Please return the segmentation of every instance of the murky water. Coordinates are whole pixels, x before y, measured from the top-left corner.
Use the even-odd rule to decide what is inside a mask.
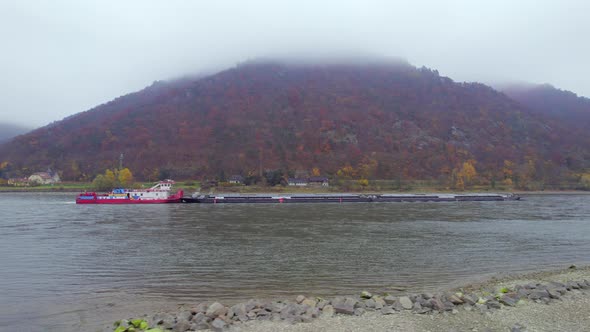
[[[101,329],[117,319],[204,300],[221,300],[226,303],[252,298],[287,298],[301,293],[323,296],[354,294],[362,290],[395,292],[400,287],[407,288],[406,292],[443,288],[472,281],[499,272],[518,272],[590,263],[590,195],[527,196],[525,201],[503,202],[304,204],[216,205],[80,206],[73,204],[75,194],[2,193],[0,197],[0,331],[91,331]]]

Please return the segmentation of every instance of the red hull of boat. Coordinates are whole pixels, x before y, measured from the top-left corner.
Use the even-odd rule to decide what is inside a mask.
[[[179,199],[173,199],[151,200],[142,200],[120,199],[96,199],[92,200],[86,199],[77,199],[75,204],[157,204],[176,203],[180,203],[182,199],[178,198]]]

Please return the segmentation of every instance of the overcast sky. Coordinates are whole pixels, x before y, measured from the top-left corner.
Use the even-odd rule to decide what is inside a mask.
[[[590,1],[583,0],[437,1],[344,1],[295,0],[241,1],[154,1],[0,0],[0,122],[41,126],[142,88],[156,80],[168,79],[191,73],[207,72],[233,66],[239,62],[263,57],[304,56],[335,54],[366,54],[389,57],[403,57],[416,66],[426,65],[457,81],[507,82],[518,81],[550,84],[590,97]]]

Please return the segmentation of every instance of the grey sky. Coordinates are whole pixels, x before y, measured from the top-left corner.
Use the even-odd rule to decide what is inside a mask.
[[[0,53],[0,121],[37,126],[41,126],[142,88],[156,80],[172,78],[186,74],[223,69],[242,61],[261,57],[302,56],[340,54],[367,54],[405,58],[414,65],[430,67],[457,81],[507,82],[511,81],[544,82],[590,97],[590,19],[590,1],[581,0],[529,1],[478,1],[472,0],[456,1],[318,1],[297,0],[239,1],[123,1],[1,0],[0,5],[0,34],[2,46]]]

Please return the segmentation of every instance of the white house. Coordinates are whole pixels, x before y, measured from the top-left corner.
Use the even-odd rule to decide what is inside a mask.
[[[28,178],[28,179],[30,183],[45,184],[51,184],[58,183],[61,181],[59,176],[57,173],[43,172],[38,172],[33,174]]]

